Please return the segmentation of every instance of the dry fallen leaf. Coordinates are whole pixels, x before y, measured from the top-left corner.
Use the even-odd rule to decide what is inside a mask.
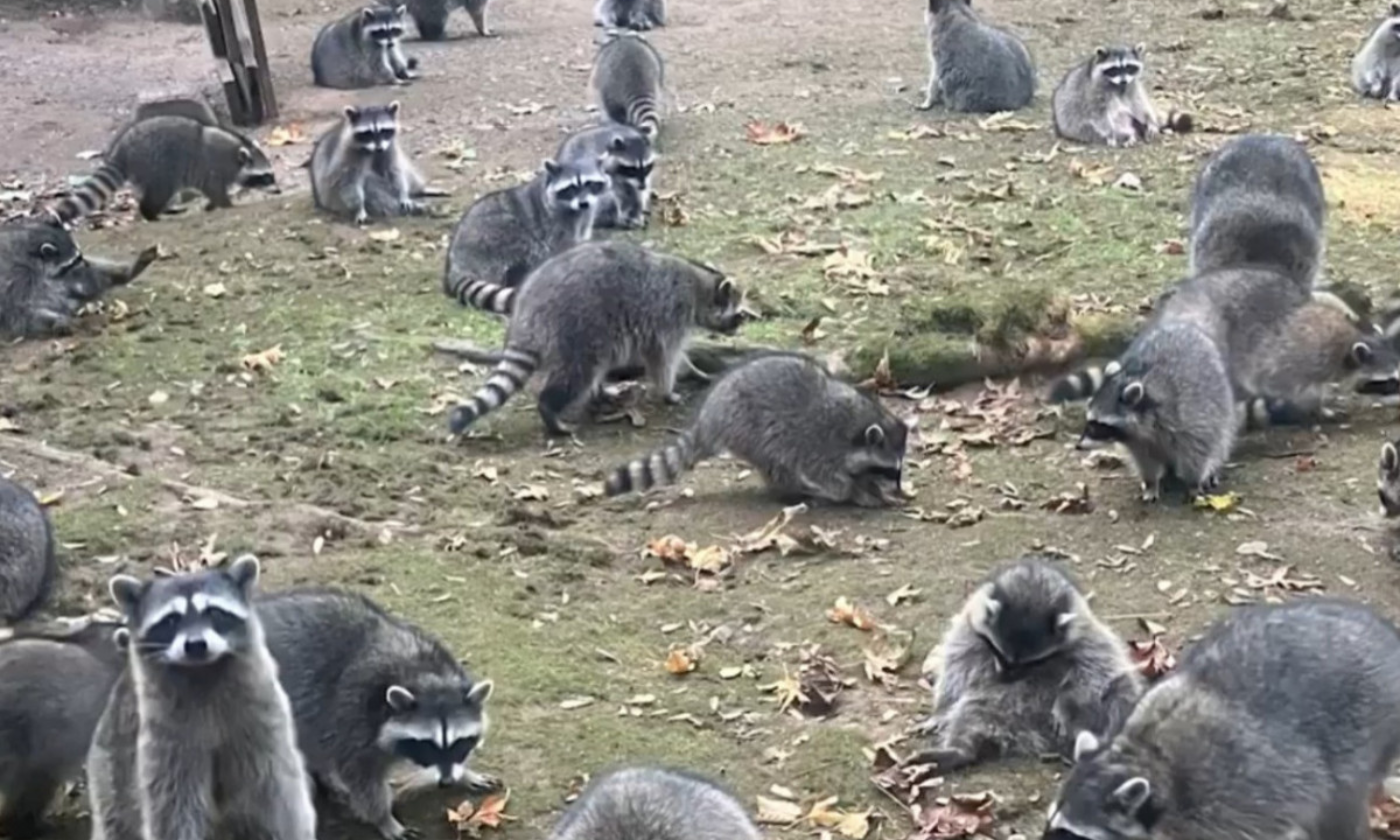
[[[872,645],[864,650],[864,668],[866,676],[871,682],[880,683],[891,686],[896,684],[895,676],[908,662],[912,648],[913,634],[901,633],[898,639],[893,638],[891,633],[887,632],[873,639]]]
[[[1194,499],[1193,504],[1194,508],[1212,510],[1216,512],[1226,513],[1234,511],[1239,505],[1241,497],[1232,491],[1224,494],[1200,496]]]
[[[1130,642],[1130,655],[1140,672],[1150,681],[1155,680],[1175,669],[1177,662],[1175,655],[1165,645],[1160,637],[1155,636],[1148,640]]]
[[[368,235],[371,240],[382,242],[393,242],[399,240],[402,235],[398,228],[389,228],[385,229],[372,231]]]
[[[284,359],[284,354],[279,344],[266,350],[244,356],[241,361],[241,366],[246,370],[253,372],[269,371],[277,364]]]
[[[447,810],[447,820],[457,831],[459,837],[467,836],[474,837],[480,836],[480,828],[500,828],[503,822],[516,819],[504,813],[510,798],[510,790],[488,796],[479,806],[475,806],[468,800],[461,803],[455,808]]]
[[[513,499],[520,501],[545,501],[549,499],[549,492],[547,488],[537,485],[525,485],[512,494]]]
[[[1391,796],[1384,796],[1372,802],[1371,808],[1370,827],[1376,836],[1385,840],[1400,840],[1400,801]]]
[[[747,554],[762,552],[775,547],[782,548],[783,531],[797,515],[804,513],[808,510],[807,505],[803,503],[783,508],[779,515],[770,520],[760,528],[747,534],[737,537],[737,551]]]
[[[1091,499],[1088,485],[1083,482],[1077,482],[1075,490],[1063,492],[1058,496],[1048,500],[1040,505],[1041,508],[1058,514],[1088,514],[1094,512],[1094,505]]]
[[[895,591],[886,596],[887,603],[892,607],[897,607],[901,603],[907,600],[912,600],[921,594],[921,590],[915,588],[909,584],[905,584]]]
[[[299,123],[293,123],[287,126],[277,126],[272,129],[266,142],[268,146],[277,147],[297,144],[306,142],[307,138]]]
[[[673,675],[680,676],[695,671],[698,666],[698,652],[693,648],[678,648],[670,651],[665,661],[664,666],[667,671]]]
[[[792,825],[803,818],[803,809],[798,803],[785,801],[780,799],[756,796],[757,806],[756,820],[759,824],[774,825]]]
[[[773,693],[779,705],[779,711],[785,711],[793,705],[804,705],[810,700],[805,694],[800,680],[791,676],[787,671],[785,666],[783,678],[773,683],[760,687],[761,691]]]
[[[873,630],[877,625],[867,612],[844,597],[839,597],[832,608],[827,612],[828,618],[832,623],[846,624],[859,630],[868,631]]]
[[[919,817],[920,840],[953,840],[957,838],[971,838],[987,834],[994,821],[992,809],[996,799],[989,792],[979,794],[959,795],[948,798],[940,798],[935,807],[923,810]]]
[[[1235,551],[1238,555],[1258,558],[1275,562],[1281,562],[1283,558],[1270,552],[1268,544],[1261,541],[1251,541],[1240,544]]]
[[[746,124],[745,129],[748,142],[758,145],[771,145],[792,143],[804,136],[805,132],[801,125],[782,122],[777,123],[770,126],[761,121],[755,120]]]

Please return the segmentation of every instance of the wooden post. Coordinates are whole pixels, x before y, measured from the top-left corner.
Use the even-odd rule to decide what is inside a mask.
[[[236,125],[255,126],[276,118],[278,111],[271,80],[256,0],[206,0],[203,7],[207,32],[214,57],[226,65],[227,73],[220,73],[232,120]]]

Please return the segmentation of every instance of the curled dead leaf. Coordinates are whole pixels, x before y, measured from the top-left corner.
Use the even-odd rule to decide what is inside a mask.
[[[262,372],[269,371],[285,357],[280,345],[273,347],[263,351],[246,355],[241,360],[241,366],[246,370],[253,372]]]
[[[456,829],[459,837],[478,837],[482,828],[500,828],[504,822],[517,819],[504,812],[510,798],[510,791],[506,790],[500,793],[488,796],[478,805],[474,805],[468,800],[462,802],[456,808],[448,809],[446,814],[448,823]]]
[[[670,651],[664,663],[665,670],[673,675],[680,676],[690,673],[696,670],[698,666],[699,654],[698,650],[693,648],[678,648]]]
[[[793,143],[805,135],[802,125],[780,122],[770,125],[756,119],[746,124],[745,129],[747,141],[756,145],[772,145]]]
[[[877,625],[865,610],[855,604],[845,597],[839,597],[827,614],[828,618],[832,623],[845,624],[866,632],[873,630]]]

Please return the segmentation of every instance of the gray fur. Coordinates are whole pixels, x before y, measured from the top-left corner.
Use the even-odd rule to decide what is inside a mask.
[[[925,19],[929,42],[930,76],[920,108],[927,111],[940,102],[953,112],[987,113],[1018,110],[1031,104],[1036,86],[1036,72],[1032,58],[1023,41],[1008,31],[983,22],[972,8],[970,0],[928,0]]]
[[[52,527],[47,514],[31,492],[10,480],[0,477],[0,622],[13,624],[31,616],[47,602],[58,572]]]
[[[491,682],[473,680],[439,641],[413,625],[389,615],[364,596],[333,590],[291,590],[265,596],[257,601],[258,614],[295,715],[299,744],[311,774],[360,820],[378,829],[384,838],[398,840],[413,833],[394,818],[389,775],[399,763],[421,769],[437,786],[463,785],[480,790],[496,786],[495,779],[469,769],[468,761],[485,740],[488,722],[484,704],[491,692]],[[421,731],[425,744],[403,736]]]
[[[1390,2],[1386,18],[1379,23],[1355,57],[1352,64],[1351,77],[1354,90],[1364,97],[1395,102],[1400,100],[1400,2]]]
[[[206,100],[189,97],[179,97],[150,100],[139,103],[135,111],[133,122],[138,122],[160,116],[172,116],[186,118],[210,127],[218,127],[222,124]]]
[[[1379,463],[1379,473],[1377,485],[1381,506],[1381,514],[1388,518],[1400,517],[1400,440],[1383,444]]]
[[[1052,109],[1055,131],[1061,137],[1085,144],[1105,144],[1112,147],[1134,145],[1140,141],[1151,141],[1160,134],[1163,122],[1151,100],[1142,77],[1145,67],[1143,46],[1099,47],[1089,59],[1071,68],[1052,94]]]
[[[85,259],[71,233],[56,222],[16,222],[0,225],[0,339],[41,336],[67,333],[71,330],[74,317],[84,303],[98,298],[120,279],[97,270]]]
[[[106,153],[104,163],[82,184],[72,190],[52,211],[64,223],[103,208],[123,184],[130,182],[140,196],[139,210],[145,219],[154,221],[184,189],[201,191],[208,200],[207,210],[233,207],[229,192],[235,187],[277,190],[275,175],[266,154],[248,137],[227,129],[205,125],[181,116],[158,116],[136,122],[123,129]]]
[[[832,376],[811,359],[795,354],[762,356],[732,369],[708,392],[689,428],[668,445],[612,471],[605,490],[610,497],[674,482],[698,461],[727,450],[754,466],[774,493],[788,497],[807,497],[877,508],[903,502],[901,482],[909,428],[875,398]]]
[[[130,628],[128,664],[99,723],[87,762],[94,840],[207,840],[215,837],[315,840],[316,819],[306,767],[297,748],[291,706],[278,681],[277,666],[267,648],[251,600],[258,573],[257,560],[245,555],[223,569],[161,577],[146,583],[123,575],[112,578],[110,589]]]
[[[680,401],[674,387],[679,369],[686,363],[685,346],[692,329],[703,328],[732,335],[743,321],[741,293],[735,282],[713,267],[619,241],[585,243],[552,259],[532,273],[516,298],[507,330],[503,358],[473,398],[455,408],[450,419],[451,432],[459,434],[484,415],[500,407],[539,370],[547,378],[539,398],[539,411],[550,434],[568,434],[572,416],[595,396],[609,371],[643,365],[659,395],[671,403]]]
[[[1140,473],[1145,500],[1158,498],[1161,480],[1169,474],[1182,483],[1188,494],[1209,489],[1218,480],[1218,472],[1230,456],[1241,424],[1238,401],[1253,396],[1244,390],[1236,376],[1283,321],[1312,298],[1308,292],[1284,276],[1264,269],[1245,268],[1216,271],[1189,278],[1161,301],[1155,313],[1118,360],[1105,368],[1103,381],[1090,402],[1083,445],[1090,441],[1117,441],[1127,447]]]
[[[311,61],[314,81],[317,86],[340,89],[356,89],[387,85],[405,85],[416,76],[417,60],[407,58],[402,51],[401,42],[406,26],[407,9],[404,5],[393,6],[363,6],[323,27],[314,40]]]
[[[483,37],[494,37],[495,33],[489,28],[486,17],[487,0],[406,0],[408,14],[413,18],[421,39],[427,41],[444,40],[446,33],[446,23],[453,8],[460,5],[469,15],[478,34]]]
[[[594,25],[608,28],[637,30],[642,31],[666,25],[666,0],[597,0],[593,13]]]
[[[715,782],[690,772],[650,766],[636,766],[615,769],[593,779],[556,825],[550,835],[550,840],[725,840],[762,840],[762,836],[738,800]]]
[[[942,773],[989,760],[1012,756],[1033,757],[1056,753],[1071,758],[1076,734],[1085,730],[1105,736],[1118,730],[1143,691],[1143,679],[1129,657],[1123,640],[1096,618],[1075,582],[1046,555],[1029,555],[993,573],[969,598],[958,615],[953,618],[938,650],[937,681],[934,690],[934,715],[923,727],[933,735],[933,747],[906,760],[911,763],[935,762]]]
[[[1071,836],[1091,840],[1367,840],[1370,797],[1400,753],[1400,635],[1389,621],[1360,604],[1310,599],[1285,605],[1237,607],[1187,650],[1179,667],[1145,694],[1121,730],[1105,745],[1089,734],[1076,747],[1076,762],[1051,810],[1046,837]]]
[[[633,30],[608,31],[596,55],[590,82],[600,110],[611,121],[633,127],[655,142],[660,131],[665,83],[664,63],[659,52],[644,36]]]
[[[1314,287],[1321,272],[1325,248],[1324,229],[1326,207],[1320,175],[1306,149],[1293,139],[1278,135],[1248,135],[1230,140],[1216,152],[1201,170],[1193,189],[1190,224],[1190,270],[1193,275],[1220,268],[1256,265],[1275,268],[1305,287]]]
[[[596,164],[545,161],[537,176],[527,183],[483,195],[466,210],[453,233],[447,256],[443,292],[462,304],[502,314],[510,312],[515,292],[529,274],[548,259],[592,238],[597,203],[609,188],[609,180]]]
[[[562,142],[554,158],[565,165],[576,165],[582,169],[591,166],[598,167],[609,180],[609,190],[601,198],[595,211],[594,228],[640,229],[646,226],[652,192],[651,176],[656,162],[656,154],[648,137],[630,126],[612,123],[581,130],[570,135]]]
[[[45,815],[60,787],[79,778],[96,725],[107,704],[111,689],[123,667],[123,658],[112,637],[120,624],[89,620],[68,633],[23,635],[0,642],[0,803],[0,835],[20,840],[40,834]]]
[[[314,200],[317,207],[338,217],[362,224],[374,219],[423,214],[427,210],[419,198],[444,195],[442,191],[429,188],[420,172],[398,142],[400,105],[397,101],[385,106],[345,107],[342,121],[318,137],[310,162],[311,180]]]

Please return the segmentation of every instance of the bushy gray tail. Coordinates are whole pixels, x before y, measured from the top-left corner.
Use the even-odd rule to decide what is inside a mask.
[[[1104,379],[1104,371],[1102,367],[1090,366],[1056,380],[1052,385],[1049,394],[1050,401],[1057,403],[1070,402],[1088,399],[1097,391]]]
[[[450,276],[445,281],[445,292],[451,297],[455,298],[461,305],[507,316],[512,310],[517,289],[509,286],[488,281],[463,277],[454,281]]]
[[[1190,260],[1192,274],[1198,274],[1213,270],[1258,265],[1272,267],[1307,287],[1312,288],[1322,263],[1325,246],[1322,233],[1303,205],[1264,195],[1230,196],[1231,206],[1221,208],[1219,217],[1207,216],[1192,238]]]
[[[523,388],[540,365],[538,354],[507,347],[501,354],[501,360],[483,385],[470,401],[458,405],[450,415],[449,426],[452,434],[460,434],[479,418],[499,408],[515,393]]]
[[[643,97],[630,103],[627,110],[627,122],[639,130],[650,140],[656,140],[660,130],[660,118],[658,105],[653,97]]]
[[[696,433],[694,428],[683,432],[672,442],[648,454],[614,470],[605,483],[606,495],[611,497],[633,492],[643,492],[657,486],[675,483],[684,472],[692,468],[699,458],[699,452],[696,445]]]
[[[1242,419],[1242,428],[1247,431],[1262,430],[1278,426],[1310,426],[1319,419],[1316,412],[1297,403],[1284,399],[1268,397],[1255,397],[1245,401],[1238,406],[1239,415]]]
[[[126,181],[126,175],[119,167],[108,161],[100,167],[85,181],[59,202],[53,212],[60,221],[66,223],[100,209],[107,204]]]

